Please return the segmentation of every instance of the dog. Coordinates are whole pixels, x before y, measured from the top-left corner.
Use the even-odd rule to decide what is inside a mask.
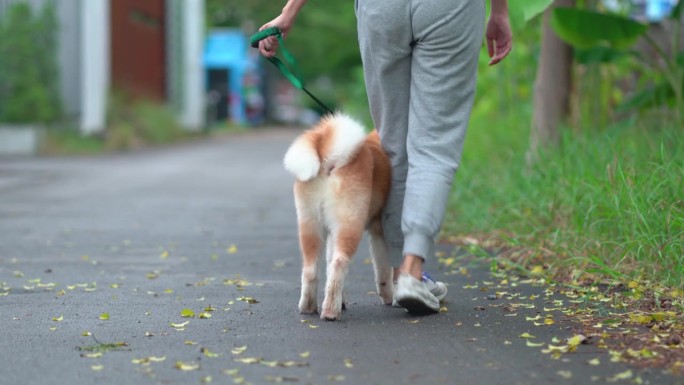
[[[336,320],[340,318],[342,309],[346,307],[343,288],[349,264],[359,245],[365,230],[369,234],[377,291],[383,302],[389,306],[392,302],[393,290],[392,273],[382,229],[381,214],[387,198],[391,182],[391,165],[388,157],[382,149],[377,131],[366,134],[364,127],[350,116],[338,112],[324,117],[314,127],[297,137],[286,152],[284,159],[284,168],[295,176],[294,194],[298,225],[299,241],[302,258],[301,291],[298,310],[304,314],[318,313],[317,292],[318,287],[317,266],[318,258],[325,245],[327,261],[325,295],[320,315],[323,320]]]

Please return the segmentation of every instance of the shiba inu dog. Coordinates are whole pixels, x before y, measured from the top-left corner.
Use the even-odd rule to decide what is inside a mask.
[[[387,248],[383,237],[381,214],[391,184],[391,166],[388,158],[382,149],[377,131],[366,134],[362,125],[347,115],[337,113],[323,117],[318,124],[295,139],[284,156],[284,167],[295,176],[294,195],[298,222],[299,240],[302,257],[301,294],[298,308],[301,313],[318,313],[317,292],[317,260],[325,247],[327,261],[325,295],[320,314],[322,319],[338,320],[345,305],[343,290],[349,264],[366,230],[369,235],[377,288],[380,297],[385,304],[391,304],[393,293],[392,270],[387,257]]]

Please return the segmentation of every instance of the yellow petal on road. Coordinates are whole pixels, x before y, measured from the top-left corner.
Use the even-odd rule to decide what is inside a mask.
[[[625,371],[617,374],[611,377],[607,378],[608,383],[609,382],[615,382],[625,380],[632,378],[633,374],[631,370],[627,370]]]
[[[535,336],[530,334],[526,332],[522,334],[518,337],[528,339],[532,338],[536,338]]]
[[[234,254],[238,252],[237,246],[235,244],[231,244],[226,250],[228,254]]]
[[[102,320],[109,320],[110,316],[109,313],[105,313],[107,312],[100,314],[99,319]]]
[[[310,356],[310,352],[308,351],[306,351],[299,354],[299,356],[303,358],[308,358]]]
[[[596,366],[600,365],[600,361],[599,358],[595,358],[588,361],[587,362],[589,365]]]
[[[232,349],[231,348],[231,353],[235,355],[239,355],[245,352],[247,348],[247,346],[239,346],[241,347],[236,347]]]
[[[545,343],[534,343],[528,340],[527,339],[526,344],[529,347],[539,347],[545,345]]]
[[[181,311],[181,317],[194,317],[195,315],[194,311],[186,308]]]
[[[181,361],[177,361],[174,366],[175,368],[180,370],[183,371],[192,371],[200,369],[198,368],[200,367],[198,363],[194,363],[194,362],[190,363],[186,363]]]
[[[104,368],[103,365],[91,365],[91,369],[94,371],[100,371]]]
[[[242,358],[235,358],[234,361],[237,362],[248,364],[253,364],[258,363],[262,360],[260,358],[254,357],[246,357]]]
[[[568,345],[572,347],[575,347],[579,345],[584,341],[586,340],[586,337],[580,334],[579,334],[567,339]]]
[[[171,326],[174,328],[179,329],[183,328],[187,325],[188,325],[190,321],[185,321],[187,322],[179,323],[170,323],[170,327]]]
[[[62,314],[61,316],[57,317],[52,317],[52,321],[59,322],[63,320],[64,318]]]
[[[201,352],[206,356],[210,358],[220,357],[220,354],[212,352],[209,349],[205,348],[201,348]]]

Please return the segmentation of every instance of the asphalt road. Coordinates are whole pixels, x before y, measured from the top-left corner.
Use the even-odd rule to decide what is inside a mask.
[[[639,370],[611,362],[605,351],[588,344],[555,360],[535,344],[550,344],[555,336],[559,345],[573,333],[562,313],[551,309],[557,297],[545,294],[546,288],[491,275],[487,267],[469,266],[457,261],[447,268],[434,262],[429,266],[433,276],[448,283],[450,292],[443,314],[416,318],[399,309],[383,306],[376,296],[365,243],[355,259],[346,284],[350,305],[338,323],[298,314],[299,260],[290,176],[282,169],[281,159],[296,130],[264,130],[252,133],[129,154],[71,158],[0,159],[0,384],[247,384],[285,383],[300,384],[542,384],[633,383],[639,378],[643,384],[675,384],[683,381],[656,370]],[[529,318],[553,315],[553,325],[536,326]],[[447,258],[456,252],[445,245],[441,250]],[[194,311],[195,317],[181,317],[184,308]],[[600,365],[587,364],[598,357]],[[536,338],[520,338],[526,332]]]

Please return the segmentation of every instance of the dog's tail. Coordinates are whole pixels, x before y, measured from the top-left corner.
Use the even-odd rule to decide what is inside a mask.
[[[365,130],[362,125],[347,115],[337,113],[324,118],[312,129],[299,136],[291,145],[284,158],[284,167],[300,181],[308,181],[313,179],[320,173],[322,168],[328,171],[341,167],[348,163],[363,143],[366,136]]]

